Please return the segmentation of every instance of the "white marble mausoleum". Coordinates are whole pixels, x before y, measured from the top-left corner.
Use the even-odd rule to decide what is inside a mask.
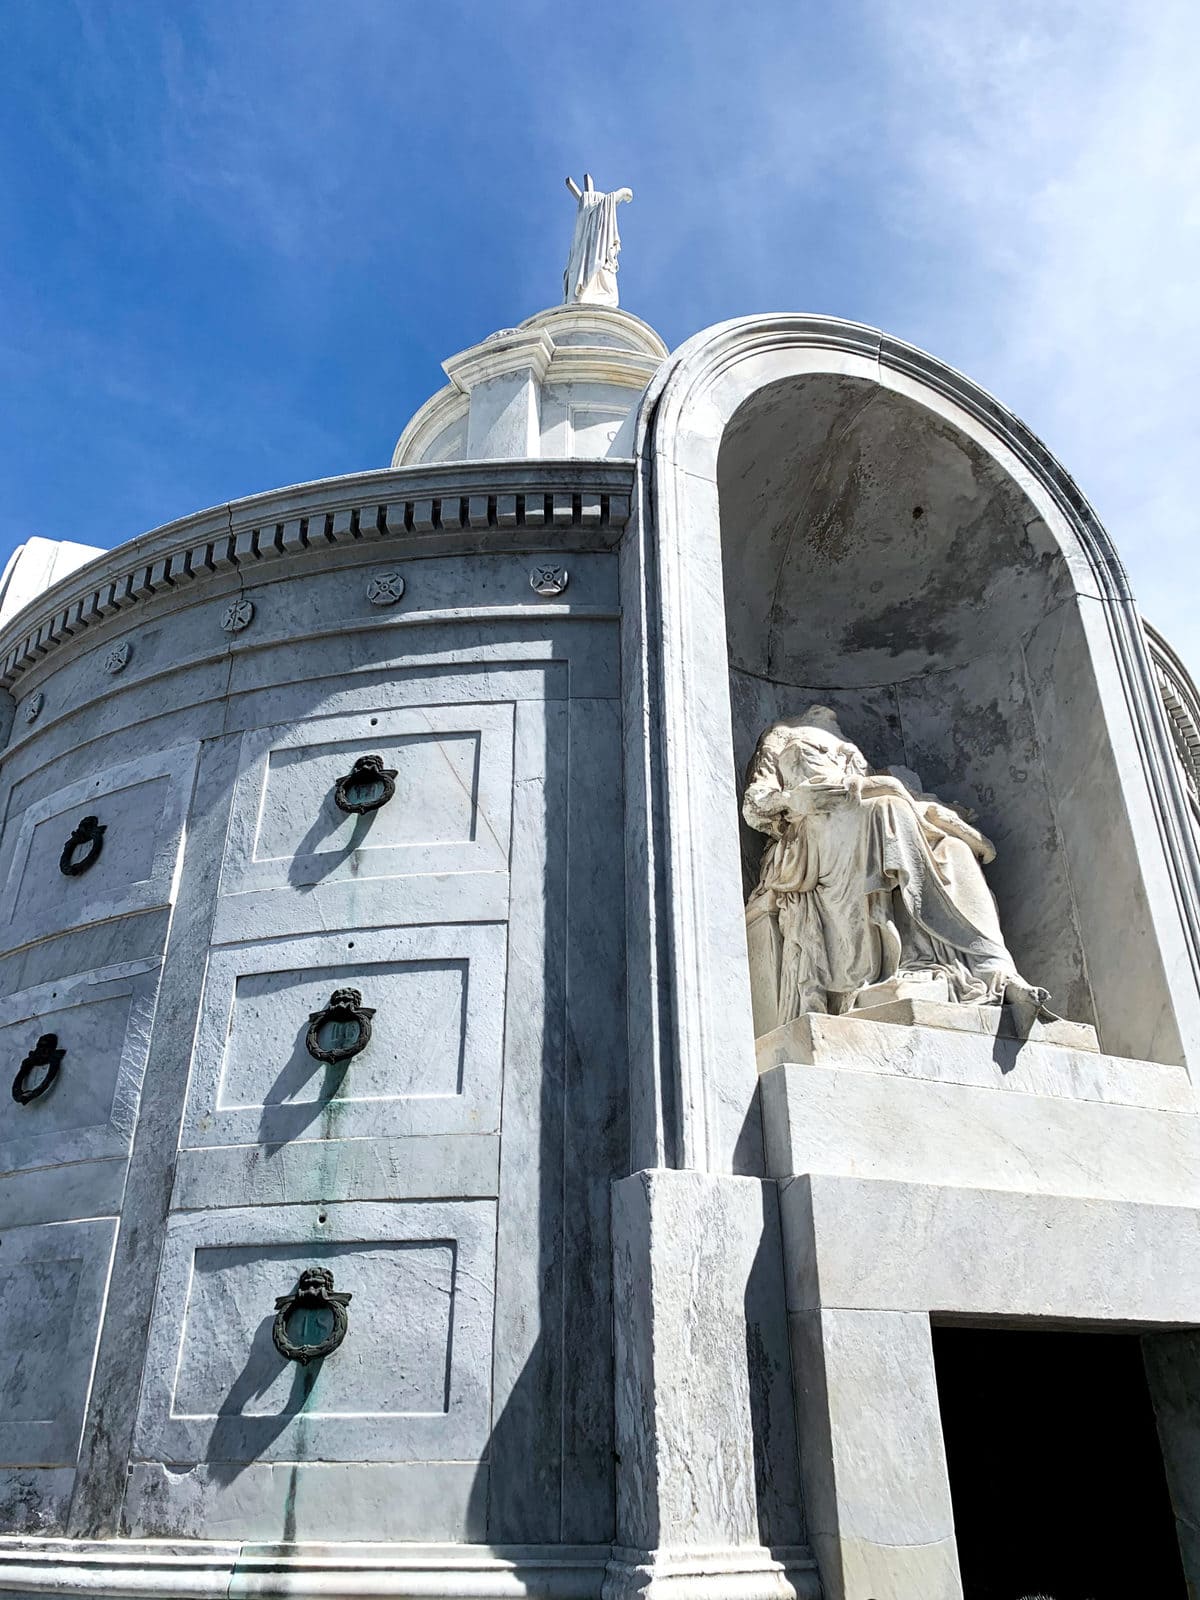
[[[1070,475],[1005,407],[938,360],[871,327],[787,313],[724,321],[674,350],[616,301],[617,202],[584,180],[563,302],[446,360],[447,383],[403,426],[390,466],[223,503],[106,550],[38,537],[20,547],[0,582],[0,1042],[0,1441],[0,1594],[595,1600],[1014,1600],[1200,1596],[1200,696],[1172,649],[1143,621],[1113,545]]]

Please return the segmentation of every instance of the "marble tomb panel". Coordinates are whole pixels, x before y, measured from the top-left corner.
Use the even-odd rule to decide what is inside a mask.
[[[9,948],[66,929],[166,905],[172,897],[184,815],[190,798],[197,746],[189,745],[104,769],[94,777],[66,785],[32,804],[6,824],[6,875],[0,898],[0,937]],[[78,830],[94,834],[89,817],[102,829],[98,850],[83,841],[72,849],[69,842]],[[91,854],[94,859],[72,874],[65,871],[64,862],[79,868]]]
[[[241,1463],[286,1460],[405,1462],[477,1460],[485,1451],[490,1415],[490,1354],[494,1291],[495,1205],[490,1201],[275,1206],[175,1214],[168,1225],[133,1451],[141,1461]],[[332,1352],[307,1363],[285,1358],[273,1339],[277,1301],[295,1291],[300,1274],[314,1266],[332,1272],[334,1292],[350,1294],[344,1339]]]
[[[183,1148],[307,1140],[488,1133],[498,1131],[504,1001],[506,937],[502,924],[465,924],[388,929],[220,948],[210,958],[182,1140]],[[362,1006],[372,1010],[369,1041],[360,1052],[342,1062],[324,1063],[307,1048],[309,1021],[342,988],[359,992]]]
[[[13,1228],[5,1232],[0,1257],[0,1466],[74,1466],[104,1299],[115,1225],[111,1218]]]
[[[158,983],[158,962],[139,962],[85,973],[20,991],[0,999],[0,1056],[17,1092],[27,1092],[49,1086],[22,1104],[15,1092],[0,1091],[0,1173],[126,1156],[133,1136]],[[63,1052],[52,1080],[36,1065],[24,1072],[23,1063],[35,1055],[38,1042],[49,1035]]]
[[[245,736],[222,892],[438,870],[504,869],[507,860],[512,764],[512,707],[504,704],[435,706],[312,720],[297,727],[258,729]],[[359,816],[337,807],[336,785],[364,755],[380,756],[384,768],[394,772],[394,793],[376,810]]]

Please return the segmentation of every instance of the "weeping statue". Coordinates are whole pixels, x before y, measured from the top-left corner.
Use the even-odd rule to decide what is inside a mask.
[[[762,733],[749,769],[742,810],[747,823],[770,838],[746,912],[756,1035],[761,1035],[805,1012],[844,1013],[892,998],[899,978],[926,979],[930,995],[966,1005],[1010,1005],[1018,1034],[1027,1036],[1035,1020],[1057,1020],[1046,1008],[1048,993],[1022,979],[1002,937],[996,907],[981,868],[995,857],[994,847],[962,814],[921,791],[914,774],[873,773],[860,750],[844,736],[831,709],[814,705],[800,718],[776,722]]]
[[[634,199],[632,190],[626,187],[610,193],[595,190],[591,176],[585,173],[582,191],[569,176],[566,182],[578,204],[569,258],[564,274],[564,303],[596,304],[614,308],[618,306],[617,271],[621,245],[617,222],[617,205]]]

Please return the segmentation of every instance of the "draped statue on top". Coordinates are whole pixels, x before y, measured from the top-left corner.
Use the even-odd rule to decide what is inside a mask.
[[[841,1013],[872,1004],[871,987],[902,977],[928,979],[941,998],[964,1004],[1011,1006],[1019,1034],[1027,1035],[1035,1019],[1054,1020],[1044,1006],[1049,994],[1022,978],[1003,940],[995,904],[981,867],[995,858],[993,845],[958,812],[895,775],[873,773],[860,750],[844,736],[830,708],[814,706],[798,719],[776,722],[761,735],[748,774],[742,810],[747,823],[770,838],[746,912],[756,1035],[761,1035],[807,1011]]]
[[[577,210],[569,258],[564,274],[564,303],[597,304],[616,308],[618,304],[617,274],[620,239],[617,222],[617,204],[634,199],[632,190],[626,187],[610,193],[595,190],[590,174],[585,174],[582,191],[569,176],[565,183],[577,199]]]

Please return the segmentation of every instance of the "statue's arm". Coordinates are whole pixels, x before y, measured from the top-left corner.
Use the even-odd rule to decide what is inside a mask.
[[[810,816],[828,813],[858,800],[854,783],[840,780],[826,782],[812,781],[784,789],[779,783],[748,786],[743,803],[743,815],[750,826],[779,838],[784,823],[798,823]]]
[[[743,798],[742,812],[745,820],[751,827],[775,837],[779,837],[782,823],[786,820],[787,798],[777,781],[761,778],[748,783]]]
[[[863,800],[886,797],[900,797],[911,802],[913,798],[908,788],[899,780],[887,774],[869,774],[865,776],[855,776],[849,779],[849,787]]]
[[[742,807],[743,817],[750,826],[778,839],[788,808],[788,795],[784,788],[775,754],[768,749],[760,747],[748,774]]]
[[[927,821],[941,830],[947,836],[956,838],[967,844],[983,864],[990,864],[996,857],[996,847],[986,836],[969,824],[948,807],[936,802],[926,802],[923,807],[924,815]]]

